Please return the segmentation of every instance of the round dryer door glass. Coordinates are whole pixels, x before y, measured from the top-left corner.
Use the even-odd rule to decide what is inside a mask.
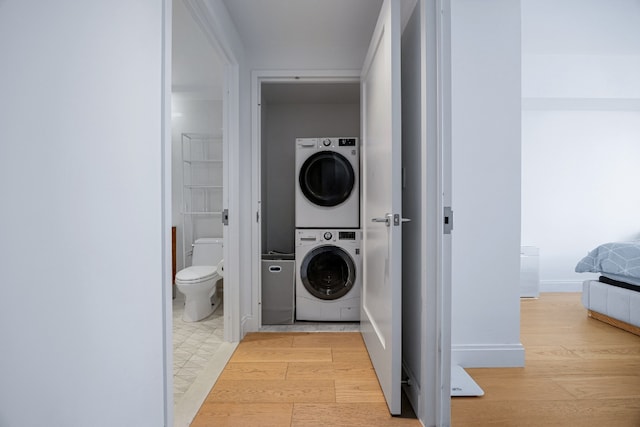
[[[327,207],[337,206],[347,200],[353,189],[355,182],[355,175],[354,170],[349,161],[342,155],[338,153],[329,151],[323,151],[310,156],[303,164],[299,173],[299,183],[302,191],[308,200],[317,205]]]
[[[302,282],[307,291],[317,298],[324,300],[334,300],[342,297],[348,293],[354,285],[355,281],[355,265],[350,255],[345,251],[338,247],[330,245],[316,247],[304,257],[300,268]]]

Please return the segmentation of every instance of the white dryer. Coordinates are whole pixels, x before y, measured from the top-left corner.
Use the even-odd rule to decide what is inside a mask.
[[[296,160],[295,223],[296,228],[359,228],[360,212],[360,162],[358,138],[352,137],[338,137],[334,138],[296,138]]]
[[[296,269],[296,320],[317,321],[360,321],[360,306],[362,286],[361,281],[361,231],[350,229],[296,229]]]

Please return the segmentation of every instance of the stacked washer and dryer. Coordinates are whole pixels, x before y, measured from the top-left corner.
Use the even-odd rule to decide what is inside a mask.
[[[296,167],[295,218],[296,234],[295,238],[296,278],[296,320],[315,321],[358,321],[360,317],[360,302],[362,289],[361,276],[360,183],[360,160],[358,138],[352,137],[330,138],[296,138]]]

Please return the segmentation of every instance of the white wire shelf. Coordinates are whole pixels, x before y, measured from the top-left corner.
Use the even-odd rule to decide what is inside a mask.
[[[182,219],[183,263],[186,267],[192,254],[189,248],[198,238],[222,234],[222,223],[220,219],[223,215],[222,211],[223,207],[222,198],[224,190],[223,183],[223,142],[221,136],[191,133],[182,133],[182,202],[181,211]]]
[[[186,188],[193,189],[215,189],[222,190],[223,188],[223,186],[219,185],[203,185],[199,184],[197,185],[193,185],[189,184],[191,185],[187,185],[183,186]]]
[[[221,216],[223,212],[219,211],[182,211],[181,214],[186,215],[202,215],[217,216]]]
[[[222,164],[223,162],[222,160],[212,159],[208,159],[204,160],[183,160],[184,163],[191,164]]]

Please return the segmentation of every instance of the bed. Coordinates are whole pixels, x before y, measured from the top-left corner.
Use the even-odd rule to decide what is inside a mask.
[[[634,242],[623,242],[607,243],[600,245],[587,254],[576,266],[575,271],[580,273],[585,272],[597,273],[601,276],[596,280],[590,279],[583,282],[582,302],[591,317],[640,336],[640,241]]]

